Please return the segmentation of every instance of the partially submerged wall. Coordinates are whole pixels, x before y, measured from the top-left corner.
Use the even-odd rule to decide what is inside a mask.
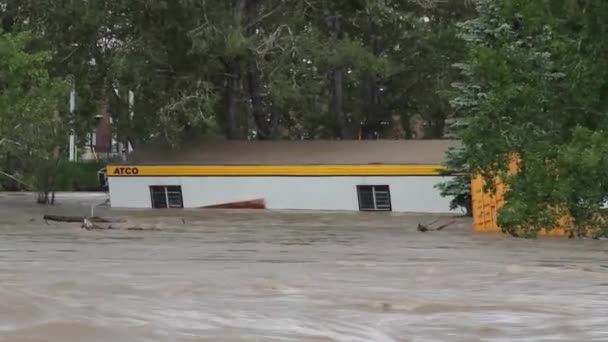
[[[184,208],[202,208],[227,203],[264,199],[267,209],[332,210],[359,211],[357,185],[389,185],[390,189],[392,209],[394,212],[441,213],[453,213],[450,209],[450,198],[443,198],[434,186],[449,179],[439,176],[410,176],[388,177],[367,176],[317,177],[283,177],[279,176],[265,177],[248,176],[244,177],[233,176],[203,177],[144,177],[110,177],[109,182],[112,206],[120,208],[151,208],[150,187],[155,185],[166,186],[180,185],[182,189]]]
[[[184,208],[200,208],[240,202],[263,200],[267,209],[334,210],[359,211],[358,186],[389,186],[391,207],[394,212],[451,213],[450,204],[451,198],[443,198],[435,185],[450,179],[441,175],[444,167],[435,165],[261,165],[219,166],[184,165],[146,166],[108,166],[109,186],[112,206],[124,208],[152,208],[151,186],[180,186]]]

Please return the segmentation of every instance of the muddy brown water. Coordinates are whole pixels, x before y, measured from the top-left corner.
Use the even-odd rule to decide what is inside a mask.
[[[96,214],[128,218],[131,222],[161,231],[85,231],[72,224],[46,224],[41,218],[44,213],[86,214],[90,204],[103,202],[100,195],[63,195],[56,209],[32,206],[32,196],[0,194],[0,341],[334,341],[608,341],[608,242],[553,239],[526,241],[495,235],[473,235],[468,220],[459,220],[444,232],[417,233],[417,223],[448,219],[408,215],[387,215],[333,213],[203,212],[168,212],[163,215],[96,208]]]

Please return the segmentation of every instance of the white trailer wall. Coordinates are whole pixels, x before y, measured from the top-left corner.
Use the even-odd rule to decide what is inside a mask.
[[[185,208],[196,208],[233,202],[261,199],[265,199],[268,209],[331,210],[359,211],[359,206],[356,185],[390,185],[393,212],[440,213],[452,213],[449,208],[450,198],[443,198],[435,185],[449,179],[449,177],[431,176],[369,177],[348,176],[342,177],[248,177],[110,177],[109,182],[112,206],[118,208],[151,208],[150,187],[155,185],[164,186],[181,185]]]

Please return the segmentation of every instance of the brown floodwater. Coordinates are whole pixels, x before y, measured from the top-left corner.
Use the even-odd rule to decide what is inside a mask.
[[[79,341],[467,341],[608,341],[608,241],[571,241],[562,239],[518,240],[496,235],[473,235],[468,221],[460,219],[442,232],[422,233],[415,231],[418,222],[449,221],[448,217],[347,213],[180,211],[166,212],[114,211],[98,206],[95,214],[128,218],[131,225],[157,229],[152,231],[84,231],[76,224],[44,223],[43,213],[87,214],[91,203],[103,203],[102,195],[60,195],[57,208],[36,207],[30,195],[4,195],[0,195],[0,341]]]

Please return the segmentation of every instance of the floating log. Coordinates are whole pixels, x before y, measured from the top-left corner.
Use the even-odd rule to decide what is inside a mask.
[[[45,215],[44,218],[45,221],[50,221],[72,223],[80,223],[82,229],[89,230],[113,230],[144,231],[161,231],[161,229],[154,227],[146,228],[148,227],[126,226],[121,227],[120,223],[127,223],[127,221],[125,220],[116,219],[112,220],[99,217],[92,217],[92,218],[72,216],[65,216]],[[117,223],[119,224],[116,228],[111,224]]]
[[[202,209],[262,209],[266,209],[266,204],[264,199],[257,199],[255,200],[244,201],[225,203],[216,205],[206,206]]]
[[[81,216],[66,216],[48,215],[44,215],[44,220],[47,221],[61,222],[72,223],[82,223],[86,219],[93,223],[107,223],[124,222],[124,220],[108,219],[103,218],[99,217],[93,217],[89,218]]]
[[[47,221],[61,222],[76,223],[83,223],[84,217],[61,216],[49,215],[44,215],[44,220]]]
[[[112,228],[112,226],[110,225],[106,227],[101,226],[96,224],[92,222],[88,219],[84,218],[81,226],[83,229],[90,230],[111,230]]]
[[[161,229],[157,228],[149,228],[133,227],[129,227],[131,228],[126,228],[127,231],[161,231]]]
[[[436,223],[437,221],[434,222],[428,225],[426,225],[419,223],[417,229],[420,233],[421,232],[440,231],[444,229],[453,224],[454,224],[454,221],[444,224],[434,228],[431,225]]]
[[[456,222],[452,221],[450,222],[445,224],[438,227],[433,230],[438,231],[444,230],[443,229],[448,227],[455,223]]]

